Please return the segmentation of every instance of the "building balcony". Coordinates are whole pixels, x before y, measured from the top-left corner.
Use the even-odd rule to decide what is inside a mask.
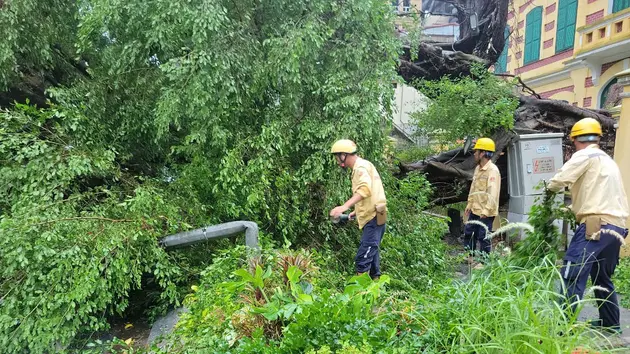
[[[577,33],[578,39],[576,48],[573,58],[564,63],[569,66],[576,65],[583,65],[588,66],[592,73],[593,82],[596,86],[601,72],[602,64],[616,61],[627,57],[629,52],[630,44],[630,8],[609,15],[595,21],[586,26],[577,29]]]
[[[578,29],[579,45],[576,55],[592,51],[625,40],[630,39],[630,8],[604,17],[588,25]]]

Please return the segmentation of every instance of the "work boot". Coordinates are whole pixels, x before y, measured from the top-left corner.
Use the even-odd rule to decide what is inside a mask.
[[[596,329],[606,334],[613,335],[621,335],[623,332],[620,326],[603,327],[601,318],[596,320],[592,320],[588,323],[592,328]]]
[[[475,270],[479,270],[484,268],[484,264],[482,263],[476,263],[475,265],[474,263],[473,269]]]

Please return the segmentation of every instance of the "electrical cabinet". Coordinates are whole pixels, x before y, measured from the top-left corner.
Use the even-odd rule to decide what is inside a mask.
[[[542,188],[537,188],[543,180],[548,182],[563,165],[562,133],[544,133],[542,134],[533,134],[519,135],[517,139],[508,149],[508,192],[510,196],[508,214],[508,222],[526,222],[528,214],[532,207],[544,192]],[[525,234],[521,231],[518,236],[521,240]],[[557,220],[553,223],[560,227],[561,222]]]

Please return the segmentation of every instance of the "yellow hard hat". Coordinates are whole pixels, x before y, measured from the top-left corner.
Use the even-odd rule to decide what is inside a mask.
[[[602,136],[602,129],[600,123],[596,120],[592,118],[584,118],[575,123],[571,130],[570,137],[572,139],[579,136],[586,135],[595,135]]]
[[[357,146],[356,145],[353,141],[346,139],[342,139],[334,143],[331,149],[331,153],[335,154],[340,153],[354,154],[357,150]]]
[[[493,140],[489,138],[479,138],[476,142],[473,148],[473,150],[480,150],[492,152],[495,152],[495,144]]]

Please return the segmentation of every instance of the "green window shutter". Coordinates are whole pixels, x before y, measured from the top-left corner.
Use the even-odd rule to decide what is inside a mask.
[[[564,51],[573,47],[574,43],[577,11],[577,0],[559,0],[556,37],[556,53]]]
[[[529,12],[526,17],[525,47],[524,54],[524,64],[539,60],[540,56],[541,37],[542,21],[542,7],[536,7]]]
[[[509,48],[509,41],[510,29],[507,25],[504,31],[505,40],[505,44],[502,52],[500,56],[495,64],[495,73],[505,73],[507,70],[507,59]]]
[[[625,9],[630,7],[630,0],[614,0],[613,3],[613,13],[618,12]]]
[[[566,5],[567,1],[560,0],[558,4],[557,18],[556,25],[556,52],[560,51],[560,48],[564,48],[565,37],[566,19],[567,21],[566,12]]]

